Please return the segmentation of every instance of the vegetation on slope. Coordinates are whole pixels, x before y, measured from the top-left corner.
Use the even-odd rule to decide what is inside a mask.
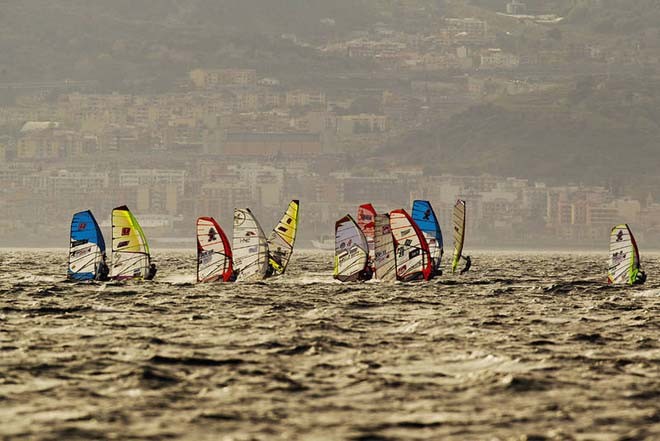
[[[660,163],[660,84],[627,79],[618,81],[600,82],[588,77],[568,88],[539,96],[513,97],[490,104],[476,106],[443,122],[409,133],[393,141],[378,153],[394,161],[405,161],[426,164],[429,172],[464,173],[468,174],[491,173],[497,175],[526,177],[568,182],[605,183],[610,179],[638,174],[651,176],[656,174]]]

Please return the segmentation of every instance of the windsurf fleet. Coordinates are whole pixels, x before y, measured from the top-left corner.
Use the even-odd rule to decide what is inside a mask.
[[[197,247],[197,282],[208,282],[257,281],[284,274],[291,258],[297,235],[299,200],[292,200],[280,220],[267,237],[249,208],[234,210],[232,244],[214,217],[199,217],[196,223]],[[153,280],[157,270],[152,260],[147,239],[139,223],[127,206],[121,206],[112,210],[112,256],[108,263],[104,238],[98,223],[90,210],[74,214],[71,225],[68,272],[67,278],[74,281],[143,280]]]
[[[149,280],[155,276],[156,268],[152,263],[148,244],[143,231],[137,220],[125,205],[112,209],[112,256],[109,265],[106,253],[106,247],[102,232],[92,212],[88,210],[74,214],[71,225],[70,242],[68,266],[68,279],[82,281],[97,280],[101,281],[112,280],[144,279]]]
[[[405,209],[396,209],[386,213],[377,213],[371,204],[360,205],[357,211],[357,221],[349,214],[338,220],[335,226],[335,244],[334,277],[342,282],[375,280],[384,281],[427,281],[442,274],[443,238],[438,219],[429,201],[415,200],[410,215]],[[462,255],[465,232],[465,201],[459,199],[454,208],[454,252],[451,272],[455,273],[462,258],[466,260],[466,265],[461,274],[470,269],[471,259]]]
[[[361,282],[373,279],[384,282],[428,281],[443,274],[442,262],[444,251],[443,237],[438,218],[429,200],[414,200],[410,213],[402,208],[379,214],[371,204],[363,204],[357,208],[357,221],[349,213],[335,222],[334,265],[334,278],[342,282]],[[293,253],[298,229],[300,201],[292,200],[279,221],[267,237],[257,219],[249,208],[234,209],[232,242],[213,217],[198,217],[196,224],[197,248],[197,270],[196,279],[198,283],[221,282],[259,281],[285,274]],[[152,260],[147,239],[139,222],[126,205],[112,209],[112,238],[111,259],[107,258],[105,241],[100,226],[90,210],[74,213],[71,224],[67,278],[74,281],[103,281],[152,280],[158,270]],[[633,234],[628,224],[620,224],[611,229],[608,284],[640,284],[645,282],[647,276],[641,269],[639,251]],[[458,199],[453,208],[452,219],[453,252],[451,262],[451,272],[463,274],[471,268],[471,258],[463,254],[466,231],[466,201]],[[465,261],[463,268],[459,270],[461,260]]]

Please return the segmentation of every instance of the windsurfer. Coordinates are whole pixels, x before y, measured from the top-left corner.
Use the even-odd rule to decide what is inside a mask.
[[[272,251],[269,259],[268,266],[266,274],[266,278],[283,273],[284,269],[281,263],[284,259],[286,254],[280,246],[276,250]]]
[[[632,283],[634,284],[638,284],[640,285],[645,283],[647,277],[645,272],[640,270],[637,274],[634,282]]]
[[[102,256],[102,261],[99,263],[96,276],[96,280],[99,281],[108,281],[109,279],[109,268],[106,261],[106,255],[104,252]]]
[[[151,263],[148,269],[148,271],[144,279],[147,280],[153,280],[156,274],[157,270],[157,268],[155,264],[153,263]]]
[[[469,256],[461,256],[466,262],[464,267],[460,272],[461,275],[465,273],[470,270],[471,266],[471,257]]]
[[[367,266],[362,272],[360,272],[359,278],[364,281],[371,280],[373,276],[374,272],[372,267],[371,266]]]

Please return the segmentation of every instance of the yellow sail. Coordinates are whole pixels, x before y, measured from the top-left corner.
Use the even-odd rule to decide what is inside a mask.
[[[292,255],[297,232],[298,224],[299,200],[292,200],[288,206],[286,211],[268,238],[269,260],[269,264],[273,275],[280,275],[284,273]]]
[[[112,236],[112,277],[116,279],[144,278],[147,274],[150,262],[149,247],[143,231],[137,220],[126,206],[122,206],[113,209],[112,216],[113,233]]]

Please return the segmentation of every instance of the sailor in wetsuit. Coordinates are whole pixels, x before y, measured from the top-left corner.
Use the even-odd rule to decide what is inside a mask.
[[[372,279],[373,277],[374,272],[373,268],[369,265],[364,270],[359,273],[359,280],[367,281]]]
[[[106,254],[104,253],[102,257],[102,261],[100,262],[98,266],[95,280],[100,281],[108,281],[109,279],[109,268],[106,261]]]
[[[286,254],[279,246],[276,250],[272,251],[269,258],[268,267],[266,273],[266,278],[271,277],[275,275],[279,275],[283,273],[282,262]]]
[[[464,267],[460,272],[461,275],[465,273],[470,270],[471,264],[471,257],[469,256],[461,256],[466,262]]]
[[[148,271],[145,277],[143,278],[146,280],[153,280],[156,274],[157,270],[156,265],[153,263],[151,263],[149,267]]]
[[[639,272],[637,273],[635,281],[632,283],[635,285],[640,285],[645,283],[646,279],[646,273],[643,271],[639,270]]]

